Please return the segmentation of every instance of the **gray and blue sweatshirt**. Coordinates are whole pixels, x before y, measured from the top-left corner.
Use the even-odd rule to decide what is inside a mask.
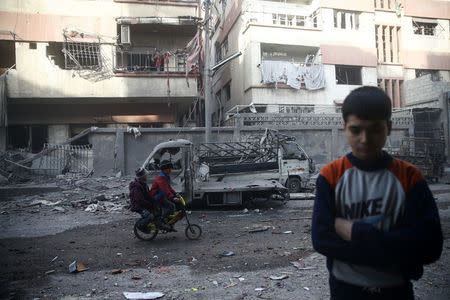
[[[411,279],[419,279],[423,273],[423,265],[433,262],[439,258],[442,251],[443,239],[438,210],[431,192],[421,172],[413,165],[394,158],[384,152],[382,158],[370,163],[357,159],[351,153],[325,166],[317,179],[316,192],[312,223],[312,237],[313,247],[320,253],[327,257],[327,266],[330,274],[341,281],[361,287],[389,287],[403,285]],[[334,227],[334,219],[339,217],[354,221],[350,241],[345,241],[338,236]]]

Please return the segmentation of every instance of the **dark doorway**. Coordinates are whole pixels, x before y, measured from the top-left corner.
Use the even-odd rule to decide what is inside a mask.
[[[24,125],[19,125],[15,126],[8,126],[8,143],[10,148],[17,149],[24,149],[31,152],[35,153],[39,152],[44,148],[44,144],[48,142],[48,127],[45,125],[30,126]]]
[[[17,149],[28,149],[29,147],[29,131],[28,126],[22,125],[20,126],[9,126],[8,129],[8,143],[10,148]]]
[[[48,142],[48,127],[46,126],[31,126],[31,137],[32,135],[31,142],[31,149],[34,154],[43,150],[44,144]]]

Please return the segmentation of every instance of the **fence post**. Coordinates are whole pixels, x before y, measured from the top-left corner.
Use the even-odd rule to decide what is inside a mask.
[[[124,129],[120,128],[116,128],[116,137],[114,147],[114,172],[116,173],[120,171],[124,174],[125,174],[125,159],[124,142],[125,144],[124,137]]]
[[[337,150],[338,132],[338,128],[332,128],[331,131],[331,147],[330,156],[331,154],[330,161],[331,161],[335,160],[337,155]]]
[[[239,114],[237,114],[234,116],[235,120],[233,135],[233,140],[236,142],[240,141],[241,135],[241,130],[242,130],[244,126],[244,122],[243,117]]]

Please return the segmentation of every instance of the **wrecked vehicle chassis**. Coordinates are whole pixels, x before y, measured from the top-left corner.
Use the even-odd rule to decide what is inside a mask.
[[[279,182],[275,180],[257,179],[245,179],[235,176],[240,174],[227,174],[221,177],[209,176],[209,169],[199,161],[198,157],[192,142],[184,139],[173,140],[156,145],[141,167],[148,170],[150,183],[159,173],[159,165],[162,160],[170,160],[174,167],[171,175],[172,185],[177,193],[182,193],[187,203],[193,206],[222,206],[251,205],[272,200],[285,201],[289,200],[289,196],[288,189]]]

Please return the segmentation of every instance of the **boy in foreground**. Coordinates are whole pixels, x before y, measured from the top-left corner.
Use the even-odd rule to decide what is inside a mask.
[[[413,165],[394,158],[382,150],[392,127],[391,116],[391,100],[383,91],[375,87],[366,87],[355,89],[346,97],[343,106],[344,130],[352,152],[341,158],[326,165],[321,171],[317,180],[315,200],[312,223],[312,240],[314,249],[327,257],[327,267],[330,274],[329,279],[331,299],[409,299],[414,300],[411,279],[417,280],[423,275],[423,265],[431,263],[439,259],[442,249],[443,239],[438,211],[432,194],[421,172]]]

